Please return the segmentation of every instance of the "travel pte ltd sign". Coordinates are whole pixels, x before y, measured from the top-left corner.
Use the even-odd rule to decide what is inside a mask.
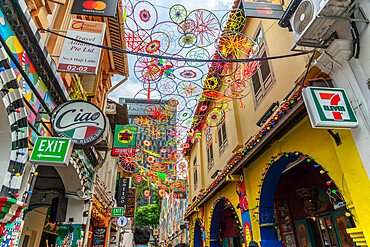
[[[344,89],[338,88],[307,87],[303,89],[303,97],[305,105],[307,109],[311,124],[313,128],[355,128],[358,126],[358,122]]]
[[[73,38],[74,40],[66,38],[63,45],[58,64],[57,70],[61,72],[96,75],[101,53],[101,48],[86,43],[91,43],[97,45],[102,45],[106,27],[105,23],[82,20],[76,19],[72,19],[67,32],[67,37]],[[84,43],[78,41],[88,42]]]

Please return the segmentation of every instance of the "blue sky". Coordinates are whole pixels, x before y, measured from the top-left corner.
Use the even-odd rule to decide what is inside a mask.
[[[158,0],[154,1],[148,1],[155,5],[158,13],[158,23],[164,21],[169,21],[169,8],[176,4],[181,4],[187,9],[188,13],[195,9],[206,9],[211,11],[218,17],[220,21],[225,13],[230,10],[233,4],[234,0],[186,0]],[[129,79],[123,84],[111,93],[109,94],[109,98],[118,102],[118,97],[134,97],[136,93],[142,89],[142,83],[138,81],[133,72],[134,63],[136,62],[137,58],[136,56],[128,55],[128,61],[129,65],[130,75]],[[123,77],[116,74],[112,79],[113,86],[123,79]],[[213,47],[208,47],[210,54],[214,53]],[[133,6],[139,1],[132,0]]]

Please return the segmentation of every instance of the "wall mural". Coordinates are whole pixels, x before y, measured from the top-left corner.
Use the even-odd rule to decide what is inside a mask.
[[[244,236],[245,246],[248,246],[249,242],[253,241],[251,222],[248,206],[248,201],[244,180],[243,178],[242,181],[238,181],[236,184],[236,193],[238,194],[239,198],[239,205],[241,212],[243,228],[244,228]]]
[[[47,88],[39,75],[37,74],[35,69],[24,50],[5,18],[2,12],[0,10],[0,34],[4,39],[12,52],[28,76],[30,80],[36,88],[48,107],[52,110],[56,105],[49,92]],[[49,135],[45,128],[38,122],[42,119],[50,121],[49,115],[41,113],[44,111],[39,101],[34,94],[23,78],[13,62],[10,60],[11,65],[17,77],[18,82],[20,86],[24,97],[36,111],[37,115],[34,114],[29,107],[26,106],[27,112],[28,117],[30,122],[34,125],[41,135],[45,136]],[[37,134],[30,130],[30,137],[33,142],[35,141]]]

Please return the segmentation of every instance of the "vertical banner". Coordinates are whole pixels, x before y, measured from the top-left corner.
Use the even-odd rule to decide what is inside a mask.
[[[81,15],[100,16],[111,17],[115,17],[116,13],[117,5],[118,0],[100,0],[96,1],[90,0],[74,0],[74,3],[72,7],[71,13],[74,14]]]
[[[243,9],[244,7],[246,17],[264,18],[271,19],[280,19],[284,13],[281,2],[280,0],[244,0],[243,5]]]
[[[75,40],[65,39],[60,56],[57,70],[61,72],[83,74],[87,74],[96,75],[101,53],[101,48],[76,41]],[[105,23],[82,20],[76,19],[72,19],[67,32],[67,37],[68,37],[102,46],[106,27]]]
[[[130,188],[129,190],[127,202],[126,211],[126,217],[129,218],[134,218],[136,209],[136,189],[134,188]]]
[[[129,190],[130,179],[128,178],[120,178],[119,181],[117,195],[117,199],[116,197],[117,202],[117,206],[121,207],[127,204],[127,198]]]
[[[138,128],[137,126],[129,125],[116,125],[114,139],[113,147],[112,151],[112,155],[115,156],[120,155],[118,154],[123,153],[128,149],[135,149],[136,147],[137,132]]]
[[[96,228],[93,230],[92,247],[105,247],[106,245],[106,238],[107,228],[103,227],[105,228]]]

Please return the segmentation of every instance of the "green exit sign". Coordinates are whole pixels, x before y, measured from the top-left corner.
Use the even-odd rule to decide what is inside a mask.
[[[68,166],[69,159],[71,155],[73,144],[70,139],[50,137],[46,137],[38,136],[35,143],[30,158],[30,162],[37,164],[61,165]]]
[[[112,211],[112,217],[118,217],[123,216],[123,207],[115,207],[117,208],[113,208]]]

